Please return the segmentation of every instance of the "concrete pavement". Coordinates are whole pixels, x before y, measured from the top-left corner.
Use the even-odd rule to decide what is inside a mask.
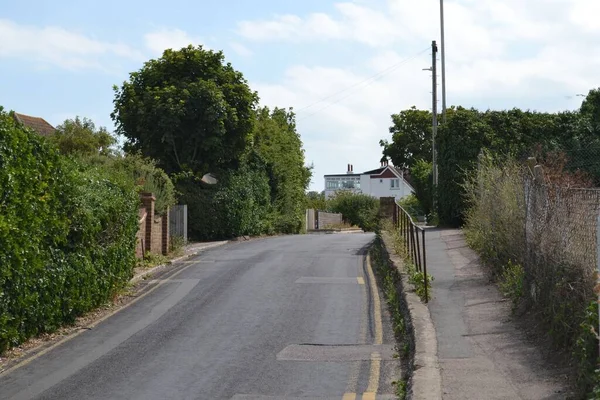
[[[485,276],[476,254],[468,248],[461,230],[428,230],[426,237],[428,272],[434,276],[433,289],[434,298],[428,304],[436,332],[438,347],[438,359],[441,369],[443,399],[456,400],[507,399],[568,399],[565,366],[549,365],[543,357],[544,350],[528,339],[511,318],[510,304],[504,300],[494,284]]]
[[[374,238],[372,234],[314,235],[290,236],[228,244],[184,261],[146,283],[145,297],[85,332],[15,370],[0,375],[0,399],[236,399],[240,400],[315,399],[380,399],[393,398],[392,380],[397,380],[400,372],[393,350],[395,343],[386,311],[378,310],[374,295],[379,296],[365,262],[366,247]]]

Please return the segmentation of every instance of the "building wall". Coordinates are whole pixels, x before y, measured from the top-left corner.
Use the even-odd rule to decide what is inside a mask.
[[[400,187],[392,189],[391,186],[391,180],[400,178],[372,178],[368,175],[364,175],[365,179],[369,181],[368,185],[369,189],[369,193],[373,196],[378,198],[387,197],[393,197],[398,200],[411,194],[411,190],[409,185],[402,179],[400,179]],[[362,181],[361,184],[362,187]]]

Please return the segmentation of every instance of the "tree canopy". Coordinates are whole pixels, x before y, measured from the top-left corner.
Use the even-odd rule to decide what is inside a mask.
[[[265,161],[270,184],[272,201],[278,216],[276,223],[278,229],[285,232],[294,232],[300,228],[305,208],[304,194],[307,187],[310,182],[311,172],[305,165],[304,154],[300,137],[296,130],[295,115],[292,110],[276,108],[271,111],[266,106],[257,110],[257,121],[254,133],[254,149]]]
[[[116,138],[109,133],[105,127],[96,128],[94,122],[87,118],[81,118],[78,116],[74,119],[68,119],[56,128],[56,132],[49,138],[59,149],[62,154],[95,155],[110,155],[113,151],[112,147],[117,143]]]
[[[239,159],[251,138],[255,117],[254,110],[258,99],[257,94],[250,89],[242,74],[225,62],[223,53],[191,46],[177,50],[166,50],[160,58],[147,61],[139,71],[131,73],[129,79],[119,88],[115,86],[114,110],[111,115],[117,126],[117,132],[127,137],[125,149],[130,152],[140,150],[142,154],[158,161],[159,165],[169,173],[190,172],[200,175],[218,170]]]
[[[432,161],[432,149],[431,145],[432,131],[432,117],[431,112],[424,110],[419,110],[413,107],[396,114],[391,115],[393,125],[388,129],[392,136],[392,143],[381,139],[380,144],[383,148],[383,155],[391,160],[395,166],[405,168],[411,168],[417,160]]]

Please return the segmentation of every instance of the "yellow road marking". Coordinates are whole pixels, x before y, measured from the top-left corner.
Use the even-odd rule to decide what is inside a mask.
[[[356,394],[354,393],[345,393],[342,398],[342,400],[355,400],[356,398]]]
[[[381,304],[376,280],[372,269],[370,257],[367,254],[367,269],[373,300],[375,333],[374,331],[374,344],[379,345],[383,343],[383,332],[382,323]],[[371,362],[368,387],[362,398],[367,400],[372,399],[374,400],[379,387],[380,376],[381,372],[381,356],[378,352],[371,353]]]
[[[364,285],[365,283],[364,278],[362,277],[357,277],[357,281],[359,285]]]
[[[133,300],[122,307],[115,310],[86,326],[86,328],[71,334],[60,340],[54,344],[30,357],[18,363],[10,368],[0,372],[0,375],[4,375],[14,371],[28,364],[53,350],[59,346],[92,328],[93,328],[102,322],[121,311],[125,310],[157,289],[165,283],[170,281],[170,280],[186,270],[194,264],[189,264],[184,267],[170,276],[169,279],[159,280],[157,284]]]
[[[371,363],[369,379],[368,386],[366,392],[369,393],[377,393],[379,387],[379,383],[381,368],[381,357],[379,353],[375,352],[371,354]]]
[[[375,337],[375,344],[383,344],[383,334],[382,323],[381,306],[378,289],[373,271],[371,265],[370,256],[367,256],[367,271],[369,278],[371,288],[371,292],[373,297],[374,311]]]

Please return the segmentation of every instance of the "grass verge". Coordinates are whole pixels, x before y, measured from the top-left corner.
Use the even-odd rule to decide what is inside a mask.
[[[405,399],[408,393],[408,386],[409,378],[411,374],[412,358],[414,354],[414,341],[410,324],[405,317],[408,310],[402,295],[402,281],[400,273],[392,264],[382,239],[379,234],[369,252],[371,259],[371,263],[377,278],[378,283],[384,296],[390,312],[393,329],[397,343],[396,347],[399,355],[402,367],[402,375],[400,380],[393,382],[396,396],[400,399]]]

